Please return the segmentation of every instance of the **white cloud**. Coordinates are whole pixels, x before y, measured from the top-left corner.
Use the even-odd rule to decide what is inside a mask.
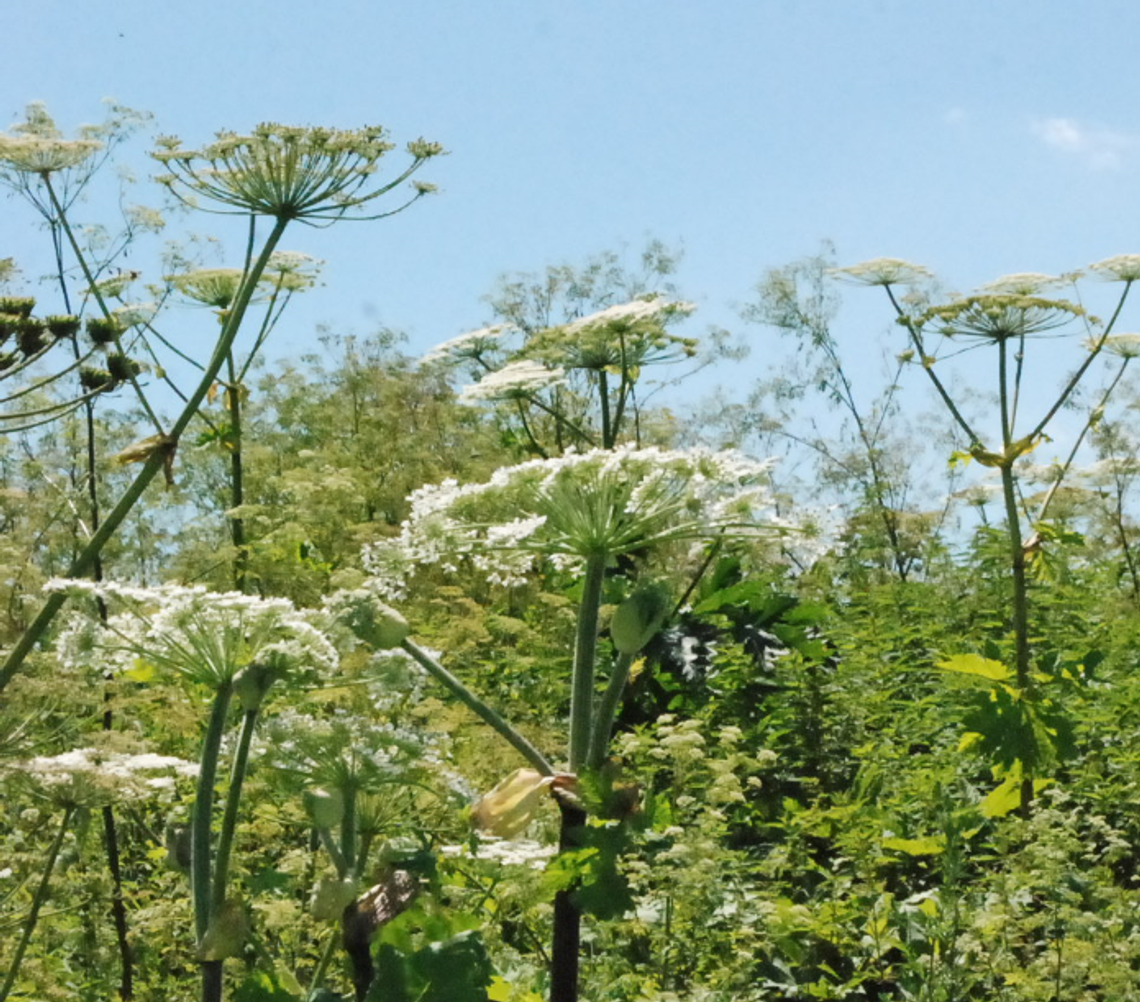
[[[970,117],[968,112],[963,108],[959,106],[955,106],[948,109],[943,116],[943,120],[945,124],[951,127],[960,127],[968,124]]]
[[[1039,139],[1048,146],[1062,153],[1077,157],[1092,169],[1105,170],[1119,170],[1140,151],[1140,135],[1118,131],[1100,126],[1089,126],[1074,119],[1057,117],[1040,120],[1034,123],[1033,130]]]

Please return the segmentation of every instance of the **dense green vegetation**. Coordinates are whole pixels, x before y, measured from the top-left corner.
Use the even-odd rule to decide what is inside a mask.
[[[185,242],[140,277],[121,258],[164,224],[158,211],[130,205],[122,226],[90,227],[79,198],[139,119],[125,110],[73,141],[34,106],[23,129],[0,139],[0,180],[38,209],[57,266],[54,284],[26,295],[13,259],[0,263],[0,641],[0,998],[411,1002],[903,1000],[1124,1000],[1140,998],[1140,698],[1136,680],[1140,595],[1130,489],[1137,474],[1128,298],[1140,256],[1113,257],[1074,276],[1011,275],[965,298],[944,293],[925,270],[890,258],[837,270],[829,254],[767,271],[744,314],[779,367],[745,359],[723,332],[698,337],[666,247],[506,278],[488,296],[491,324],[412,359],[396,334],[325,335],[311,356],[265,360],[292,296],[313,288],[318,263],[278,246],[320,223],[400,212],[401,186],[441,149],[418,139],[385,177],[386,135],[267,127],[192,151],[165,140],[166,185],[183,202],[250,217],[249,242],[234,268],[214,267]],[[842,281],[884,290],[886,377],[878,384],[834,325]],[[682,409],[679,380],[724,358],[756,369],[752,393]],[[195,349],[179,343],[163,324],[197,304]]]

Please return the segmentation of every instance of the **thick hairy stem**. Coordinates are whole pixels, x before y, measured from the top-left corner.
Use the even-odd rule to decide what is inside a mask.
[[[428,673],[445,687],[464,705],[486,723],[509,743],[537,770],[544,775],[553,776],[555,771],[552,765],[538,749],[512,727],[500,714],[467,688],[463,683],[420,647],[411,640],[405,640],[402,646]]]
[[[1011,579],[1013,594],[1013,627],[1015,638],[1015,667],[1018,687],[1027,697],[1032,691],[1028,629],[1028,605],[1026,571],[1026,551],[1022,540],[1013,473],[1010,465],[1002,465],[1001,470],[1003,493],[1005,503],[1011,562]],[[1021,812],[1027,816],[1030,811],[1033,798],[1033,770],[1023,763],[1023,776],[1021,788]]]
[[[598,703],[594,716],[594,723],[590,751],[587,762],[590,769],[598,769],[605,761],[610,742],[613,725],[635,656],[623,653],[618,656],[606,689]]]
[[[602,426],[602,447],[608,449],[612,448],[614,443],[614,436],[610,416],[610,406],[607,374],[604,369],[598,371],[598,389],[600,402]]]
[[[357,790],[355,782],[350,782],[343,787],[344,807],[344,812],[341,823],[341,838],[340,849],[346,868],[346,876],[355,876],[360,873],[357,857]]]
[[[3,984],[0,988],[0,1002],[6,1001],[16,981],[22,961],[37,923],[40,911],[47,897],[51,875],[74,812],[74,807],[68,806],[64,811],[59,828],[49,850],[40,882],[33,898],[30,910],[24,922],[23,931],[15,952],[9,962],[7,975]]]
[[[244,504],[244,487],[242,441],[242,415],[240,387],[237,377],[232,350],[227,357],[228,392],[230,420],[231,509],[238,509]],[[244,592],[247,574],[248,554],[245,543],[244,518],[239,514],[230,517],[231,537],[235,552],[233,571],[233,582],[235,591]]]
[[[105,844],[108,868],[112,881],[111,909],[120,961],[120,998],[126,1002],[133,999],[133,951],[130,943],[123,886],[116,820],[113,808],[109,804],[102,809]]]
[[[999,345],[999,397],[1004,461],[1000,468],[1010,550],[1010,569],[1013,609],[1012,623],[1015,639],[1015,668],[1018,687],[1026,698],[1031,695],[1030,655],[1028,637],[1028,605],[1026,571],[1026,552],[1021,529],[1012,462],[1009,452],[1014,436],[1010,407],[1007,367],[1007,345],[1003,340]],[[1023,774],[1020,795],[1020,809],[1023,815],[1028,816],[1033,798],[1033,772],[1031,764],[1022,762]]]
[[[243,316],[270,255],[276,247],[287,224],[287,220],[277,220],[261,252],[247,274],[237,298],[199,383],[167,435],[168,445],[153,451],[132,483],[67,571],[68,577],[81,577],[87,574],[107,542],[125,519],[154,477],[171,460],[170,452],[197,412],[220,371],[237,335]],[[56,592],[51,595],[0,667],[0,692],[10,682],[38,641],[44,634],[65,601],[64,593]]]
[[[574,900],[575,887],[557,891],[554,902],[553,933],[550,971],[551,981],[550,1002],[578,1002],[581,912]],[[560,851],[570,851],[578,847],[579,834],[586,821],[586,813],[581,809],[559,801],[561,814]]]
[[[581,602],[579,608],[571,687],[569,738],[569,771],[577,773],[586,763],[589,752],[593,725],[593,710],[598,619],[606,559],[605,554],[597,553],[587,557]]]
[[[226,798],[211,884],[211,919],[217,915],[225,904],[229,869],[232,852],[242,789],[247,771],[251,744],[259,713],[257,709],[245,711],[241,730],[232,765],[229,785]]]
[[[227,681],[220,685],[215,695],[200,758],[200,766],[191,818],[191,885],[194,909],[196,939],[200,943],[208,929],[212,909],[211,886],[211,827],[213,800],[219,755],[232,691],[232,683]]]

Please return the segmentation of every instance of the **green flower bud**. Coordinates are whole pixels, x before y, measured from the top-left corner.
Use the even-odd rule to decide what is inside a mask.
[[[78,317],[73,315],[53,315],[46,318],[45,322],[49,331],[54,338],[72,337],[79,331],[81,323]]]
[[[343,818],[345,805],[343,794],[338,789],[328,790],[321,788],[312,788],[304,792],[302,796],[305,812],[316,827],[322,829],[329,829],[339,824]]]
[[[165,828],[164,842],[167,853],[166,863],[170,868],[183,873],[189,873],[191,861],[191,830],[188,824],[173,822],[168,822]]]
[[[356,636],[378,650],[383,650],[399,647],[411,631],[407,621],[399,612],[382,602],[373,593],[362,589],[337,594],[336,601],[338,618],[348,626]]]
[[[610,624],[610,633],[615,647],[621,654],[636,655],[658,631],[670,610],[670,595],[666,586],[660,583],[650,583],[639,586],[615,611]]]
[[[248,922],[242,902],[236,899],[230,899],[225,902],[211,921],[199,945],[199,958],[204,961],[217,961],[238,955],[242,950],[248,930]]]
[[[274,681],[279,677],[279,672],[262,663],[252,663],[239,671],[233,680],[233,689],[246,712],[258,710]]]
[[[309,911],[316,920],[326,920],[339,919],[345,910],[356,900],[358,889],[357,881],[349,879],[325,878],[320,879],[314,887],[310,898]]]

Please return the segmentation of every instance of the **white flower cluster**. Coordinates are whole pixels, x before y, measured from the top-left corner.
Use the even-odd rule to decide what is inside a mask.
[[[465,333],[438,345],[420,359],[420,365],[424,366],[439,362],[452,361],[477,358],[496,347],[503,335],[515,329],[506,323],[482,328]]]
[[[97,141],[85,139],[68,140],[60,138],[28,135],[0,135],[0,164],[20,173],[46,174],[63,170],[80,165],[99,151],[103,144]]]
[[[274,251],[270,256],[262,280],[263,284],[278,287],[286,291],[295,292],[311,288],[316,284],[325,261],[300,251]]]
[[[1031,272],[1015,273],[999,277],[981,286],[980,291],[987,293],[1021,295],[1035,295],[1048,288],[1063,284],[1067,280],[1063,277]]]
[[[441,846],[440,853],[446,858],[473,859],[493,862],[506,866],[523,866],[538,870],[544,869],[548,861],[559,852],[555,844],[546,845],[530,840],[481,839],[474,850],[467,844]]]
[[[149,588],[55,578],[44,587],[50,591],[65,591],[74,595],[98,596],[117,609],[104,625],[89,617],[74,617],[62,633],[58,645],[63,662],[85,664],[96,651],[105,669],[122,671],[136,668],[140,661],[210,685],[231,679],[240,669],[255,661],[272,661],[292,669],[309,669],[326,675],[336,670],[340,661],[335,648],[322,630],[284,598],[263,599],[236,593],[216,593],[199,586],[163,585]]]
[[[103,752],[88,748],[81,748],[53,756],[41,756],[9,765],[3,771],[27,781],[41,794],[62,804],[77,806],[94,806],[107,803],[139,799],[157,792],[172,789],[177,777],[197,777],[198,765],[176,757],[147,753],[132,754],[117,752]]]
[[[158,304],[154,302],[141,302],[143,303],[126,304],[115,309],[112,314],[117,321],[124,327],[128,327],[148,324],[154,318],[158,311]]]
[[[1126,359],[1140,357],[1140,333],[1127,332],[1125,333],[1113,334],[1103,338],[1103,350],[1110,353]],[[1091,348],[1095,346],[1097,339],[1093,339],[1087,344]]]
[[[721,532],[748,534],[792,529],[792,525],[776,516],[767,478],[772,461],[754,461],[738,453],[706,450],[675,451],[627,446],[526,462],[497,470],[486,483],[459,485],[454,479],[419,489],[411,497],[411,513],[396,539],[374,544],[365,554],[365,565],[376,578],[374,586],[398,598],[407,576],[419,565],[437,565],[451,573],[466,559],[493,582],[508,585],[522,583],[537,557],[553,556],[571,565],[594,552],[612,555],[674,540],[707,538]]]
[[[926,268],[898,258],[883,257],[870,260],[848,267],[828,269],[828,273],[838,279],[864,285],[881,286],[918,284],[931,279],[934,275]]]
[[[486,401],[496,401],[528,398],[539,391],[565,381],[565,371],[561,368],[550,368],[539,362],[528,360],[520,360],[506,365],[502,368],[488,373],[479,382],[465,386],[459,396],[459,402],[468,404]]]
[[[305,710],[286,709],[273,717],[258,740],[257,750],[273,768],[303,777],[307,780],[342,788],[348,784],[365,791],[415,771],[427,770],[437,775],[443,772],[449,758],[446,735],[355,712],[343,707],[337,707],[317,715],[311,707]]]
[[[665,314],[688,314],[696,309],[695,304],[683,301],[670,301],[660,298],[655,297],[640,299],[612,306],[590,315],[575,320],[560,328],[566,333],[576,333],[599,327],[606,327],[617,324],[629,324],[640,320],[655,319]]]
[[[1089,265],[1087,270],[1098,277],[1108,281],[1125,281],[1130,282],[1140,280],[1140,255],[1134,254],[1123,254],[1114,256]]]

